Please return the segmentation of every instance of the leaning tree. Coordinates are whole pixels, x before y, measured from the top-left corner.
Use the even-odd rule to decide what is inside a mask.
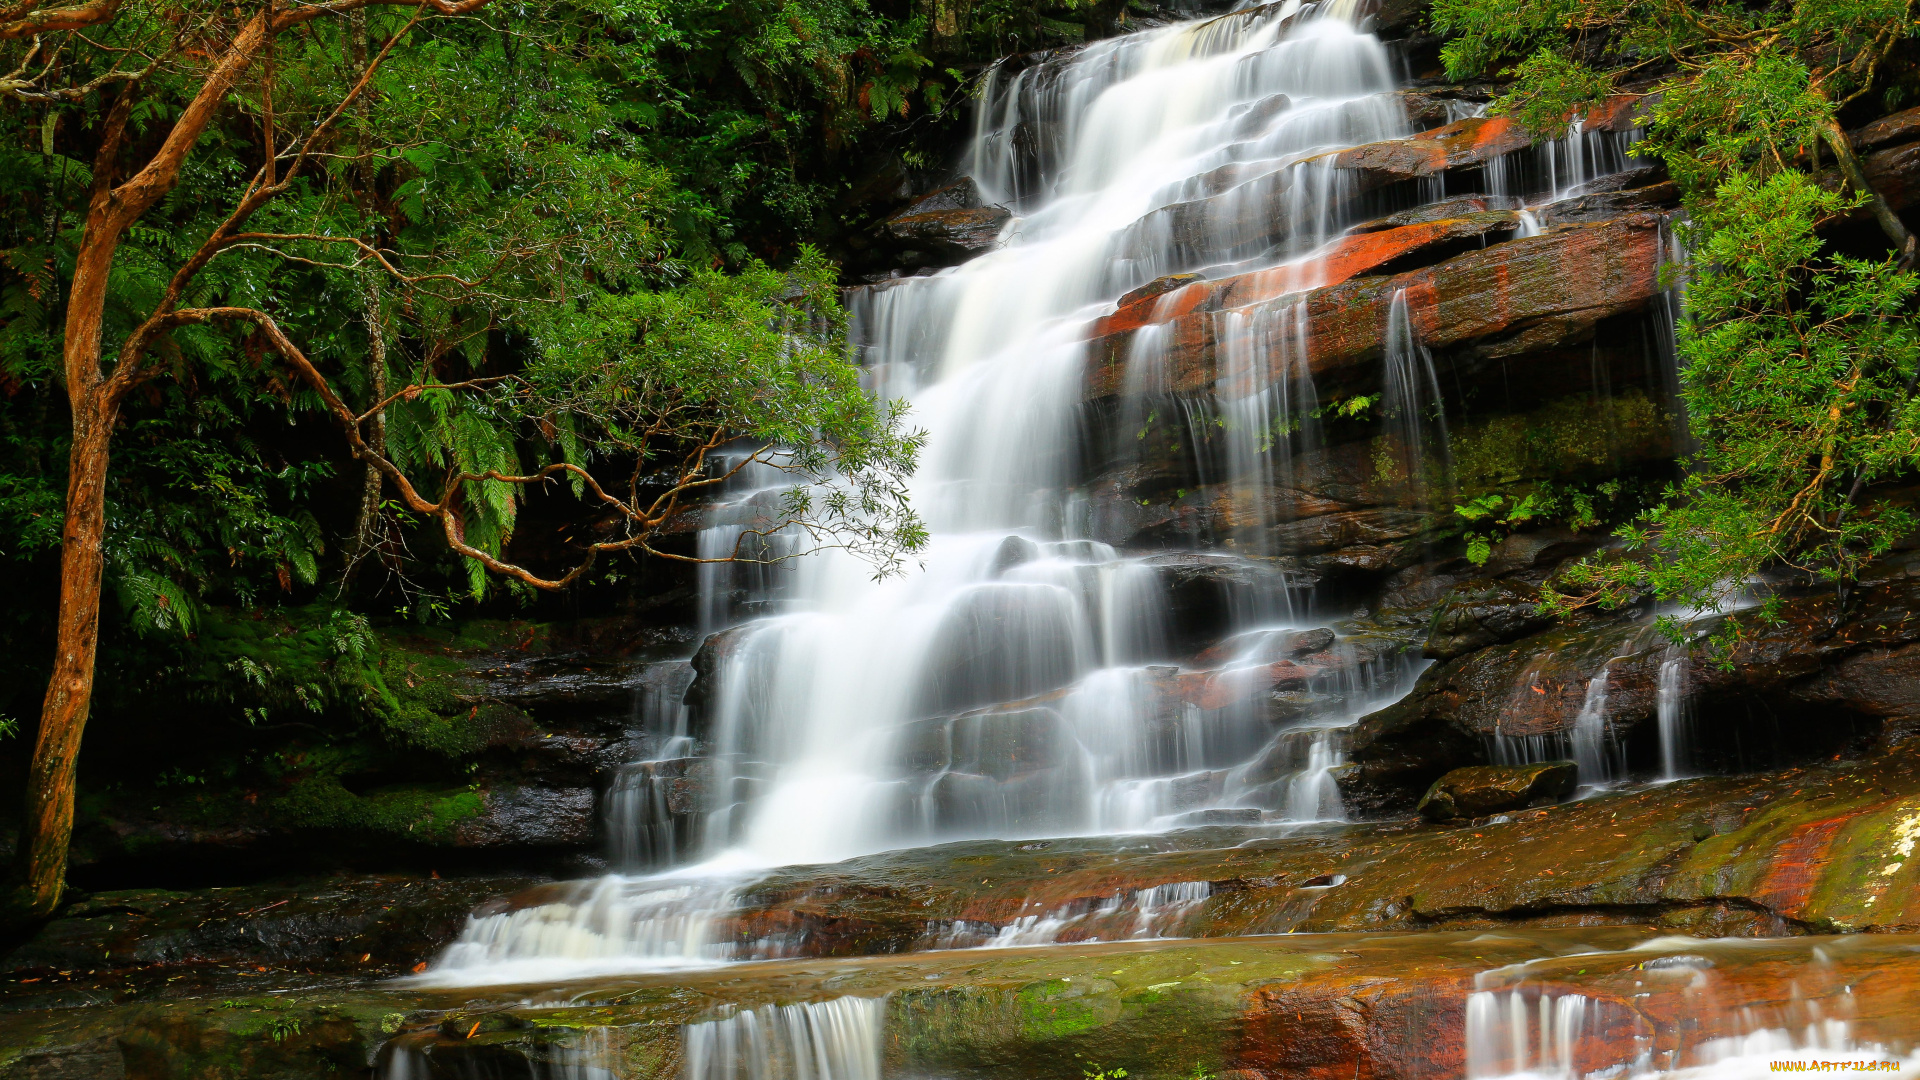
[[[55,655],[32,756],[12,915],[43,918],[59,906],[73,821],[76,761],[93,687],[108,536],[110,449],[130,396],[158,379],[193,380],[197,367],[225,363],[273,385],[290,407],[325,413],[369,476],[350,556],[364,558],[383,502],[426,524],[473,567],[538,589],[563,589],[615,551],[692,560],[661,540],[694,498],[757,462],[792,474],[793,483],[760,509],[743,538],[787,531],[807,541],[781,550],[848,547],[888,572],[925,537],[903,494],[921,440],[864,390],[844,356],[831,267],[809,251],[786,273],[751,264],[738,274],[678,270],[655,218],[668,178],[604,130],[569,134],[559,121],[522,130],[488,114],[461,62],[473,40],[599,16],[558,6],[494,25],[479,23],[489,0],[256,0],[194,3],[114,0],[58,5],[23,0],[0,9],[0,107],[40,112],[41,146],[51,166],[43,235],[10,253],[60,354],[53,374],[71,409]],[[582,525],[559,567],[516,561],[507,547],[524,493],[545,486],[566,491]],[[351,325],[361,340],[352,360],[336,347]],[[767,545],[749,545],[728,558],[764,557]],[[515,342],[509,362],[492,356],[504,338]]]

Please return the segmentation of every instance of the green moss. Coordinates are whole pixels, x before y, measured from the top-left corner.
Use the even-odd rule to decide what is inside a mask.
[[[1563,479],[1587,474],[1610,473],[1626,463],[1665,457],[1671,451],[1672,421],[1666,411],[1639,390],[1630,390],[1598,402],[1584,395],[1560,399],[1532,412],[1499,417],[1464,426],[1452,435],[1451,450],[1455,483],[1466,498],[1525,481]]]
[[[1023,1038],[1039,1040],[1063,1038],[1089,1030],[1112,1020],[1115,1009],[1098,1007],[1114,1002],[1089,995],[1085,986],[1076,987],[1071,981],[1051,980],[1022,987],[1016,995]]]
[[[402,789],[356,795],[331,777],[314,777],[296,783],[286,794],[272,801],[268,814],[282,824],[295,828],[345,829],[380,832],[425,842],[450,840],[457,824],[483,814],[486,802],[480,793],[467,789],[433,791]]]

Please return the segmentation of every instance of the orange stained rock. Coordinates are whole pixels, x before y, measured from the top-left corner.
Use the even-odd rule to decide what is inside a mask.
[[[1174,290],[1122,303],[1113,313],[1094,322],[1089,337],[1100,338],[1182,318],[1200,310],[1227,310],[1275,300],[1293,294],[1338,284],[1433,245],[1485,233],[1503,225],[1511,227],[1514,215],[1498,211],[1341,237],[1309,257],[1271,268],[1211,281],[1199,281]]]

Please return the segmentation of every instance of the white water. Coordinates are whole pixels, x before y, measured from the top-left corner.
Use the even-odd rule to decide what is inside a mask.
[[[885,1013],[885,999],[845,997],[822,1002],[762,1006],[719,1019],[686,1025],[683,1030],[684,1080],[881,1080],[881,1039]]]
[[[629,866],[690,846],[710,861],[676,874],[582,882],[546,906],[478,916],[427,978],[455,984],[783,955],[795,941],[733,942],[718,927],[756,871],[953,840],[1118,833],[1221,821],[1252,823],[1338,819],[1342,809],[1329,772],[1342,761],[1343,728],[1406,691],[1422,662],[1337,641],[1305,654],[1286,651],[1293,632],[1316,625],[1309,592],[1269,561],[1271,531],[1292,516],[1279,501],[1300,456],[1321,449],[1304,305],[1281,300],[1214,316],[1220,365],[1208,393],[1173,395],[1166,328],[1138,332],[1126,359],[1119,419],[1103,445],[1082,437],[1088,328],[1125,293],[1169,272],[1218,277],[1260,269],[1268,286],[1298,293],[1326,280],[1314,251],[1381,206],[1361,200],[1328,152],[1410,133],[1385,49],[1338,4],[1249,11],[1091,44],[1070,59],[987,79],[968,162],[980,191],[1016,211],[998,249],[938,275],[891,280],[853,298],[854,332],[872,386],[911,403],[912,421],[930,435],[911,493],[932,534],[919,569],[879,583],[857,559],[826,551],[748,580],[703,570],[703,629],[761,610],[777,611],[730,631],[709,708],[701,837],[661,828],[669,762],[646,762],[615,786],[624,810],[652,816],[613,827]],[[1136,465],[1150,433],[1180,440],[1223,521],[1204,536],[1231,553],[1153,556],[1115,550],[1139,501],[1078,486],[1092,468]],[[1387,326],[1386,405],[1414,506],[1447,474],[1442,388],[1400,296]],[[1225,622],[1196,643],[1172,592],[1185,575],[1212,581]],[[740,529],[727,524],[701,537],[702,552],[730,549]],[[1195,650],[1237,631],[1241,636],[1198,657]]]

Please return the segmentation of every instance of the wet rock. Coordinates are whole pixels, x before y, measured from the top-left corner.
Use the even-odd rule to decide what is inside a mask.
[[[1862,163],[1870,184],[1898,211],[1920,203],[1920,142],[1914,142],[1867,154]],[[1857,216],[1865,211],[1854,211]]]
[[[885,853],[824,867],[793,867],[774,872],[745,891],[727,934],[753,940],[774,936],[808,955],[856,955],[913,948],[931,921],[1003,926],[1035,911],[1097,907],[1114,895],[1193,880],[1212,882],[1209,897],[1155,932],[1192,936],[1557,925],[1646,924],[1711,935],[1773,935],[1847,929],[1920,930],[1920,861],[1900,858],[1896,830],[1920,813],[1920,746],[1868,758],[1761,776],[1699,778],[1601,793],[1573,802],[1505,813],[1508,820],[1480,820],[1469,830],[1406,821],[1332,826],[1277,835],[1248,824],[1221,824],[1179,834],[1052,840],[1042,847],[984,840]],[[1195,773],[1192,796],[1217,800],[1222,776]],[[1344,876],[1338,888],[1307,888],[1306,882]]]
[[[940,715],[1003,702],[1016,701],[1069,685],[1082,674],[1073,637],[1077,616],[1071,595],[1053,587],[1014,582],[996,582],[977,586],[958,598],[945,614],[926,653],[926,663],[918,680],[919,695],[912,709],[919,715]]]
[[[1910,108],[1876,120],[1853,132],[1850,137],[1856,149],[1861,151],[1874,150],[1900,143],[1910,142],[1920,137],[1920,108]]]
[[[1550,203],[1535,213],[1542,227],[1599,222],[1632,213],[1676,207],[1679,201],[1678,185],[1668,181],[1645,187],[1587,194]]]
[[[1410,122],[1416,130],[1427,131],[1453,122],[1483,106],[1499,93],[1497,88],[1484,84],[1464,84],[1429,87],[1408,88],[1397,92],[1405,108]]]
[[[1154,556],[1144,561],[1159,577],[1166,600],[1171,642],[1178,653],[1195,652],[1221,639],[1233,627],[1238,613],[1277,608],[1284,601],[1286,581],[1272,569],[1255,562],[1229,555],[1195,553]]]
[[[1532,135],[1511,117],[1469,117],[1408,138],[1363,145],[1339,152],[1333,159],[1334,167],[1359,173],[1361,186],[1377,186],[1401,180],[1424,178],[1446,170],[1481,166],[1501,156],[1531,146]]]
[[[1860,591],[1849,617],[1835,626],[1836,598],[1823,592],[1787,596],[1776,624],[1743,616],[1743,638],[1727,657],[1716,656],[1703,644],[1676,648],[1645,619],[1558,626],[1519,640],[1466,653],[1427,670],[1406,698],[1362,720],[1354,730],[1350,762],[1338,776],[1351,811],[1378,813],[1407,808],[1434,779],[1451,768],[1484,763],[1490,739],[1566,739],[1604,670],[1604,717],[1610,739],[1644,761],[1653,757],[1663,667],[1671,662],[1694,716],[1690,769],[1733,770],[1774,767],[1841,753],[1878,732],[1900,739],[1913,723],[1920,686],[1913,645],[1920,640],[1920,583],[1898,568],[1890,577]],[[1712,630],[1712,620],[1695,625],[1696,634]]]
[[[1391,508],[1377,508],[1325,514],[1276,525],[1269,532],[1275,550],[1281,554],[1310,555],[1359,546],[1378,547],[1389,542],[1413,538],[1425,532],[1432,525],[1432,515],[1424,512]]]
[[[1551,622],[1551,617],[1539,614],[1540,595],[1537,590],[1522,583],[1507,581],[1482,581],[1458,587],[1448,593],[1435,615],[1423,654],[1431,659],[1447,660],[1488,646],[1518,639],[1538,630]]]
[[[1258,135],[1270,125],[1271,121],[1291,109],[1291,99],[1285,94],[1273,94],[1247,106],[1234,117],[1233,135],[1237,138],[1248,138]]]
[[[720,673],[757,629],[750,624],[743,624],[710,635],[703,641],[689,663],[693,674],[684,693],[683,702],[691,711],[696,724],[703,729],[713,705]]]
[[[1152,324],[1174,321],[1194,313],[1233,310],[1295,294],[1307,286],[1328,286],[1363,274],[1395,272],[1413,265],[1437,262],[1461,251],[1482,247],[1489,234],[1512,233],[1520,224],[1516,212],[1503,209],[1489,209],[1436,220],[1420,220],[1397,226],[1361,231],[1334,241],[1309,268],[1289,265],[1208,281],[1193,281],[1131,300],[1124,296],[1114,313],[1095,322],[1089,334],[1097,340]],[[1194,228],[1196,253],[1223,229],[1245,231],[1240,225],[1226,225],[1204,214]],[[1220,198],[1229,213],[1265,213],[1259,200],[1247,199],[1238,192]],[[1244,243],[1272,244],[1283,238],[1277,218],[1269,230],[1247,238]]]
[[[1517,211],[1525,208],[1524,201],[1516,197],[1470,194],[1441,200],[1396,213],[1354,226],[1347,231],[1354,234],[1378,232],[1458,218],[1494,211]]]
[[[584,848],[596,841],[595,791],[592,787],[560,788],[521,786],[488,790],[484,795],[483,810],[477,815],[460,821],[453,826],[454,844],[459,847]]]
[[[740,1036],[749,1023],[763,1034],[753,1043],[785,1061],[794,1031],[829,1030],[848,1036],[811,1044],[837,1064],[865,1059],[854,1032],[872,1031],[880,1075],[989,1078],[1064,1075],[1084,1062],[1125,1062],[1130,1073],[1150,1080],[1206,1074],[1234,1078],[1421,1080],[1467,1073],[1471,1039],[1476,1064],[1504,1069],[1515,1044],[1556,1046],[1534,1023],[1538,1001],[1577,1000],[1582,1022],[1565,1055],[1580,1075],[1625,1075],[1641,1060],[1712,1061],[1696,1048],[1751,1044],[1805,1029],[1809,1017],[1842,1015],[1859,1045],[1906,1047],[1920,998],[1911,938],[1891,936],[1730,943],[1661,941],[1650,927],[1582,927],[1321,937],[1276,935],[1232,941],[1085,942],[1046,950],[991,950],[956,965],[953,953],[877,957],[858,961],[775,961],[741,969],[603,976],[583,982],[565,999],[529,999],[524,988],[274,987],[276,995],[223,991],[127,1006],[92,1003],[0,1013],[5,1080],[63,1077],[304,1077],[365,1073],[499,1078],[602,1073],[661,1079],[683,1071],[688,1024],[716,1021],[715,1037]],[[1475,991],[1489,992],[1496,1010],[1468,1012]],[[1864,1055],[1821,1050],[1818,1055],[1854,1062]],[[1530,1027],[1517,1033],[1501,1025],[1515,1016]]]
[[[1235,635],[1201,652],[1194,662],[1208,667],[1236,660],[1247,662],[1269,662],[1298,659],[1322,652],[1334,643],[1337,637],[1333,630],[1324,627],[1304,630],[1258,630]]]
[[[1422,798],[1416,808],[1421,815],[1433,820],[1479,817],[1495,813],[1558,802],[1573,794],[1577,781],[1577,765],[1570,761],[1556,761],[1519,766],[1476,766],[1454,769],[1438,779]]]
[[[81,968],[118,970],[136,967],[265,966],[351,972],[374,978],[399,974],[432,957],[458,934],[472,908],[488,898],[526,888],[532,881],[523,877],[450,878],[349,877],[313,881],[190,891],[132,890],[100,892],[68,908],[0,962],[0,971],[22,977],[49,976]]]
[[[965,209],[978,209],[986,206],[972,177],[963,177],[958,181],[939,187],[913,202],[895,217],[905,217],[922,214]]]
[[[1597,193],[1616,192],[1656,186],[1667,177],[1664,163],[1656,163],[1627,168],[1617,172],[1604,174],[1568,190],[1568,196],[1574,197]]]
[[[925,250],[936,264],[970,257],[995,247],[1004,227],[1013,215],[1004,207],[984,204],[971,178],[965,178],[929,194],[886,221],[883,231],[891,240]]]
[[[1039,546],[1032,541],[1019,536],[1008,536],[1002,541],[996,552],[989,571],[992,576],[997,576],[1014,567],[1037,560],[1040,556]]]
[[[1376,379],[1389,309],[1396,295],[1404,292],[1415,335],[1429,348],[1470,347],[1472,355],[1487,358],[1515,356],[1580,340],[1604,319],[1643,309],[1660,291],[1658,268],[1662,257],[1659,215],[1642,213],[1591,225],[1573,225],[1458,255],[1436,265],[1391,276],[1363,277],[1308,292],[1302,297],[1256,303],[1240,312],[1243,318],[1257,318],[1266,303],[1305,303],[1313,378],[1324,388]],[[1219,318],[1197,300],[1194,309],[1169,320],[1165,341],[1168,388],[1175,393],[1206,393],[1218,382],[1223,351],[1217,339]],[[1123,330],[1094,337],[1086,390],[1088,397],[1108,397],[1123,389],[1132,331]]]

